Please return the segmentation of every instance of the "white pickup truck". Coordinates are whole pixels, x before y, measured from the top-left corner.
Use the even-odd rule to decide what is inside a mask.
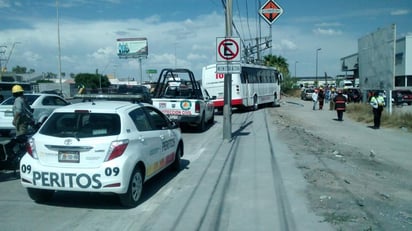
[[[160,74],[152,96],[153,105],[158,108],[172,120],[180,124],[184,124],[197,127],[201,131],[205,131],[207,123],[214,123],[214,108],[213,103],[207,91],[196,81],[193,73],[187,69],[163,69]]]

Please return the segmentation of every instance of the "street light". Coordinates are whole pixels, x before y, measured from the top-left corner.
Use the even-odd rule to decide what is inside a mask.
[[[297,73],[296,68],[298,61],[295,61],[295,67],[294,65],[295,73],[295,79],[297,77]]]
[[[318,85],[318,53],[321,49],[322,48],[318,48],[316,51],[316,85]]]

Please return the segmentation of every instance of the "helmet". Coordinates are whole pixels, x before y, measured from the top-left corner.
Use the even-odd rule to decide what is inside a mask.
[[[22,87],[19,85],[14,85],[12,88],[12,93],[16,93],[23,92],[24,91]]]

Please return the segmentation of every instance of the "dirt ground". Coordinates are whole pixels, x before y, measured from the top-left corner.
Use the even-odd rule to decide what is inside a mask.
[[[401,129],[383,128],[376,130],[370,128],[371,124],[363,124],[351,120],[345,112],[343,121],[336,121],[336,111],[329,111],[329,104],[322,110],[312,110],[312,102],[306,101],[291,97],[284,97],[281,107],[270,109],[273,121],[280,129],[283,141],[287,144],[294,153],[297,164],[308,184],[307,193],[311,208],[323,218],[323,222],[328,222],[339,230],[412,230],[412,131],[406,131]]]

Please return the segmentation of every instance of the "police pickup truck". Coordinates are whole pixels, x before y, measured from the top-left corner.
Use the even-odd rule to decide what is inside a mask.
[[[207,123],[213,123],[214,119],[214,108],[212,100],[208,93],[195,79],[193,72],[187,69],[163,69],[160,74],[152,95],[153,105],[158,108],[172,120],[178,123],[196,127],[200,131],[205,131]]]

